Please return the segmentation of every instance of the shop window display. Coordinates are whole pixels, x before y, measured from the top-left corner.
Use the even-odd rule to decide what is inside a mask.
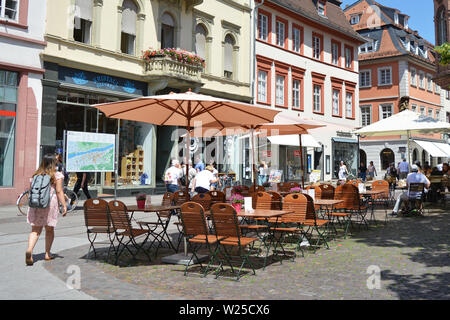
[[[0,70],[0,187],[13,186],[14,168],[15,137],[16,117],[17,91],[18,79],[18,73],[14,72]]]
[[[130,187],[141,184],[141,177],[145,173],[147,178],[143,179],[145,184],[150,184],[151,168],[152,138],[153,132],[153,125],[145,123],[124,120],[112,119],[108,118],[97,109],[90,106],[94,104],[110,102],[121,100],[119,98],[111,96],[94,95],[84,93],[61,91],[58,93],[57,116],[57,146],[63,147],[64,131],[73,131],[92,132],[114,134],[119,134],[118,173],[118,186]],[[114,173],[109,172],[104,174],[98,173],[92,175],[91,185],[97,185],[112,186],[115,184]],[[74,183],[74,179],[70,179],[69,186]],[[74,177],[74,172],[70,174]]]

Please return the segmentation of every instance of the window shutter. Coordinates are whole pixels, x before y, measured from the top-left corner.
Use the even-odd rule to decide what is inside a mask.
[[[78,18],[83,19],[88,21],[92,21],[92,15],[93,7],[92,0],[76,0],[75,4],[76,6],[76,10],[75,14]]]
[[[127,0],[123,1],[122,23],[122,32],[132,35],[136,35],[136,29],[137,15],[138,9],[136,5],[133,1]]]
[[[206,39],[207,33],[205,29],[202,25],[197,25],[196,30],[196,54],[200,56],[201,58],[205,59],[206,57]]]
[[[224,55],[224,71],[233,72],[233,52],[234,42],[233,38],[229,35],[228,34],[225,38]]]

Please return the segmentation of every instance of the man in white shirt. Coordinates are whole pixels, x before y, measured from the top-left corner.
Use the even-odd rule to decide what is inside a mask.
[[[412,173],[409,174],[407,178],[407,182],[408,190],[411,183],[421,183],[425,184],[425,188],[429,188],[430,186],[430,182],[427,177],[423,174],[419,172],[419,169],[417,165],[412,165]],[[393,210],[392,215],[397,215],[401,205],[403,201],[408,201],[410,197],[413,198],[420,196],[421,195],[416,192],[409,194],[409,190],[401,195],[400,195],[397,201]]]
[[[398,167],[399,177],[400,180],[407,178],[409,171],[409,163],[405,160],[407,159],[403,159],[402,163],[401,161]]]
[[[192,192],[203,193],[205,193],[211,190],[211,184],[217,182],[218,179],[214,176],[213,172],[214,168],[213,167],[208,165],[205,169],[207,169],[197,173],[193,181],[191,189]]]
[[[180,180],[183,174],[182,173],[181,167],[179,161],[175,159],[173,159],[171,163],[171,167],[168,168],[165,173],[165,177],[164,180],[166,184],[166,187],[167,191],[173,193],[179,190],[181,185]]]

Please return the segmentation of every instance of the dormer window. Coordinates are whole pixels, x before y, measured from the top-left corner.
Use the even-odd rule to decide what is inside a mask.
[[[395,13],[394,16],[394,22],[395,24],[399,24],[399,17],[397,13]]]
[[[359,15],[355,15],[351,16],[350,21],[351,25],[355,25],[359,23],[360,21],[360,15],[358,14]]]
[[[409,28],[408,23],[408,19],[406,16],[404,19],[404,28],[407,29]]]
[[[359,53],[361,54],[371,52],[373,52],[377,50],[377,47],[378,41],[373,40],[364,44],[359,47]]]
[[[324,16],[326,15],[326,2],[324,1],[318,0],[317,2],[317,6],[319,15]]]

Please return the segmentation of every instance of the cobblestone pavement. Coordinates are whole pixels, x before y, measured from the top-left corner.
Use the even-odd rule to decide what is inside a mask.
[[[195,271],[187,277],[183,276],[184,266],[161,263],[161,257],[174,253],[161,249],[156,260],[148,262],[142,254],[136,263],[125,257],[119,267],[101,259],[84,259],[89,247],[85,245],[58,252],[63,258],[45,264],[46,269],[64,281],[69,278],[68,269],[71,265],[79,266],[81,273],[81,291],[97,299],[238,299],[273,299],[280,300],[299,299],[359,299],[450,299],[450,273],[449,238],[450,214],[442,209],[430,209],[425,217],[390,217],[388,224],[379,223],[371,225],[370,230],[356,230],[354,234],[346,239],[340,238],[330,242],[330,249],[321,248],[316,253],[306,252],[304,257],[298,256],[294,261],[286,260],[281,263],[277,261],[269,264],[265,269],[258,267],[255,275],[247,274],[237,282],[224,278],[215,279],[213,273],[202,279]],[[368,289],[368,284],[374,284],[371,270],[376,270],[377,266],[381,272],[380,289]],[[385,210],[377,210],[376,215],[379,220],[384,220]]]

